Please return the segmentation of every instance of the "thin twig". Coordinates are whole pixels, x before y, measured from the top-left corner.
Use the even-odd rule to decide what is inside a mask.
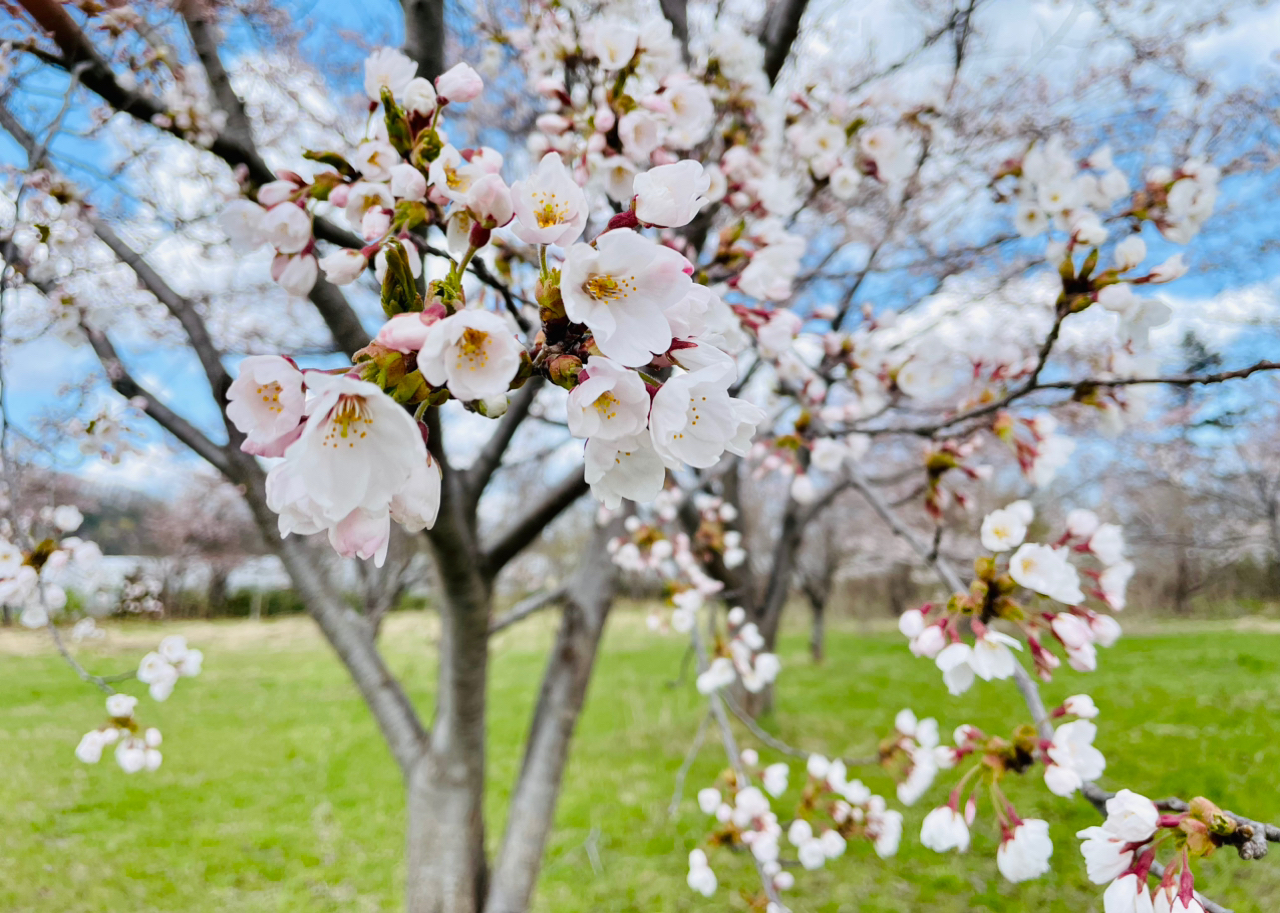
[[[490,623],[488,632],[491,636],[513,625],[539,611],[563,600],[567,593],[567,587],[562,585],[556,589],[528,597],[515,605],[512,609],[494,619]]]
[[[813,753],[788,744],[765,730],[743,710],[731,693],[725,692],[723,696],[727,705],[736,718],[747,728],[749,732],[767,746],[783,754],[805,760],[809,758]],[[881,763],[878,755],[873,757],[859,758],[840,758],[847,768],[877,766]]]
[[[710,711],[704,716],[698,728],[694,738],[676,775],[673,795],[668,808],[668,817],[675,817],[683,797],[684,786],[688,773],[702,746],[707,729],[712,719],[712,715]]]

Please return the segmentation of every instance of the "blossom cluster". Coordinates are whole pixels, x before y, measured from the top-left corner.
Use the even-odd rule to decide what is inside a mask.
[[[757,752],[747,748],[741,755],[742,773],[759,778],[760,787],[742,783],[738,770],[726,770],[721,776],[722,785],[703,788],[696,797],[700,809],[716,821],[716,830],[707,838],[710,846],[747,847],[774,891],[790,890],[795,884],[795,876],[784,868],[788,844],[803,870],[817,870],[845,853],[850,840],[867,840],[882,859],[895,855],[901,842],[902,813],[888,808],[884,798],[873,794],[859,779],[848,780],[845,762],[811,754],[806,760],[806,780],[792,820],[784,829],[771,805],[769,797],[778,798],[788,791],[790,770],[784,762],[760,768]],[[717,888],[717,881],[703,849],[690,853],[689,887],[709,898]]]
[[[780,660],[775,653],[767,651],[765,640],[755,623],[746,621],[746,613],[742,607],[734,607],[727,612],[728,639],[716,642],[715,649],[716,654],[705,671],[698,676],[696,686],[699,692],[707,694],[738,681],[748,692],[757,693],[774,682],[781,668]]]
[[[710,467],[726,452],[744,455],[764,412],[730,394],[738,369],[731,355],[714,345],[714,325],[735,319],[716,293],[692,280],[693,266],[680,252],[642,233],[645,228],[685,226],[703,205],[710,179],[695,160],[672,161],[636,174],[626,208],[590,244],[581,241],[590,213],[586,196],[557,152],[548,151],[533,174],[508,186],[501,176],[502,156],[488,147],[460,150],[449,144],[441,123],[446,105],[474,100],[483,87],[479,76],[463,63],[431,83],[414,76],[414,65],[397,52],[383,49],[366,62],[367,89],[384,113],[350,161],[334,153],[316,157],[330,168],[308,182],[291,173],[258,190],[258,204],[237,200],[224,215],[224,228],[242,248],[268,243],[277,251],[277,280],[299,293],[309,290],[319,268],[338,284],[358,279],[372,259],[388,320],[348,372],[303,372],[283,356],[247,358],[229,393],[228,416],[245,436],[243,450],[285,461],[273,468],[268,493],[284,534],[326,532],[339,553],[383,560],[392,518],[413,530],[433,524],[440,479],[412,417],[451,398],[490,418],[505,412],[508,392],[538,374],[567,389],[570,432],[585,439],[585,476],[598,500],[615,509],[624,498],[647,502],[663,490],[667,469]],[[500,229],[504,245],[521,241],[536,253],[540,330],[527,349],[507,319],[468,299],[462,276],[473,259],[484,255]],[[366,245],[315,260],[312,209],[339,205]],[[418,289],[427,227],[439,226],[453,240],[449,274]],[[563,252],[558,264],[548,258],[552,247]]]
[[[1053,545],[1025,541],[1035,513],[1029,501],[1016,501],[987,515],[981,525],[980,542],[992,553],[975,561],[975,578],[968,592],[953,594],[947,603],[908,610],[899,618],[899,629],[909,640],[912,653],[934,659],[951,694],[963,694],[978,677],[986,681],[1011,678],[1017,661],[1013,651],[1022,649],[1021,642],[991,626],[996,619],[1016,625],[1025,637],[1039,675],[1047,681],[1062,661],[1044,645],[1046,635],[1058,641],[1073,669],[1090,672],[1097,667],[1097,646],[1109,647],[1117,641],[1121,630],[1114,618],[1083,605],[1090,595],[1112,612],[1124,609],[1126,586],[1135,568],[1124,557],[1124,534],[1118,525],[1101,522],[1091,510],[1073,510],[1067,515],[1064,533]],[[1083,570],[1090,587],[1086,594],[1075,560],[1090,559],[1099,566]],[[975,635],[972,645],[964,638],[962,620]],[[1038,605],[1040,598],[1067,606],[1063,609]]]
[[[155,727],[144,727],[136,718],[137,697],[122,693],[112,693],[106,698],[107,721],[99,727],[84,734],[75,750],[76,758],[85,763],[98,764],[106,747],[116,745],[114,754],[119,767],[127,773],[156,770],[162,762],[162,754],[159,750],[162,740],[161,732]],[[169,635],[162,640],[157,651],[149,653],[142,660],[137,671],[137,681],[149,685],[150,696],[157,701],[168,700],[179,677],[194,677],[202,671],[203,652],[188,646],[185,638],[179,635]]]
[[[1205,913],[1195,891],[1191,860],[1209,855],[1238,828],[1235,822],[1208,799],[1199,796],[1177,813],[1162,813],[1156,803],[1124,788],[1106,801],[1107,818],[1102,825],[1084,829],[1076,835],[1082,840],[1081,848],[1090,881],[1108,886],[1103,896],[1104,913]],[[1160,851],[1172,851],[1157,887],[1153,893],[1147,881]]]
[[[0,604],[16,610],[20,623],[31,628],[44,627],[67,608],[68,596],[64,583],[69,576],[77,574],[92,578],[103,554],[96,544],[72,535],[83,523],[83,514],[73,505],[59,505],[17,519],[22,528],[15,529],[9,520],[0,521]],[[33,543],[28,549],[20,548],[13,540]]]

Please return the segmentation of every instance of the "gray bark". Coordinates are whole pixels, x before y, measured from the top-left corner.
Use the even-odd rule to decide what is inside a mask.
[[[511,800],[507,826],[484,913],[519,913],[528,909],[537,880],[554,814],[575,727],[581,713],[608,613],[616,595],[619,573],[605,551],[609,539],[621,533],[621,521],[595,530],[576,577],[569,586],[558,634],[552,648],[530,729],[524,760]]]
[[[445,70],[444,62],[445,54],[444,47],[445,29],[443,0],[402,0],[405,28],[404,52],[419,64],[418,75],[433,80]]]

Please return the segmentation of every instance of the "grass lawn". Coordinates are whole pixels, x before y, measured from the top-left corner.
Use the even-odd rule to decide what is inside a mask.
[[[305,618],[274,621],[123,626],[81,652],[92,669],[106,673],[130,666],[165,633],[182,632],[207,655],[202,677],[182,680],[170,701],[157,705],[133,682],[142,719],[163,729],[164,764],[157,773],[126,776],[110,757],[93,767],[72,757],[79,735],[102,720],[102,701],[53,655],[39,633],[0,633],[0,911],[100,912],[395,911],[401,908],[402,808],[398,774],[351,683]],[[647,633],[637,613],[615,616],[580,726],[536,903],[540,912],[745,910],[738,888],[753,886],[748,860],[719,850],[710,856],[722,888],[708,901],[685,887],[686,854],[707,832],[692,796],[725,766],[718,744],[709,739],[691,773],[679,814],[667,817],[676,773],[704,708],[690,683],[671,688],[683,651],[680,642]],[[1102,708],[1098,744],[1110,759],[1103,785],[1128,786],[1153,797],[1202,795],[1262,820],[1280,821],[1280,627],[1239,629],[1225,623],[1147,629],[1102,654],[1100,671],[1087,676],[1065,670],[1044,690],[1051,706],[1073,692],[1089,691]],[[1087,883],[1073,832],[1099,820],[1083,801],[1056,798],[1037,779],[1010,785],[1021,815],[1049,819],[1059,866],[1052,877],[1014,887],[999,878],[993,858],[1000,834],[988,807],[982,805],[968,856],[940,856],[919,846],[918,826],[928,808],[943,802],[954,778],[944,776],[908,815],[902,852],[884,863],[860,843],[823,872],[802,874],[790,899],[795,911],[1102,911],[1101,889]],[[802,630],[784,637],[778,711],[764,723],[789,741],[833,754],[866,755],[904,705],[938,718],[945,733],[963,721],[1000,733],[1027,718],[1012,685],[980,683],[961,699],[949,697],[931,663],[911,657],[897,633],[832,630],[825,666],[808,663]],[[498,639],[490,691],[490,842],[495,846],[549,640],[550,618],[505,633]],[[1272,913],[1280,908],[1280,852],[1249,864],[1224,851],[1199,868],[1198,886],[1237,913]],[[417,613],[393,616],[385,638],[391,664],[427,708],[433,673],[430,618]],[[860,774],[874,790],[893,796],[889,778],[874,769]]]

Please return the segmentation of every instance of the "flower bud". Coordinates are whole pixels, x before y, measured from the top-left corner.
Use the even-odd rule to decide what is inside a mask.
[[[583,368],[582,361],[575,356],[563,354],[551,359],[548,365],[548,374],[553,383],[566,389],[571,389],[576,385],[578,376]]]

